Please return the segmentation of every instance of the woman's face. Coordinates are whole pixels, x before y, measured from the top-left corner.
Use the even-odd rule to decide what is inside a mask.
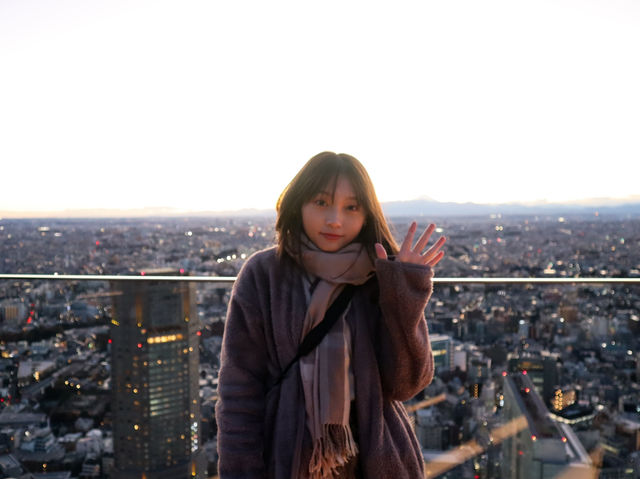
[[[335,252],[354,241],[363,227],[365,219],[365,213],[362,206],[357,202],[355,193],[351,184],[346,177],[340,175],[337,179],[335,191],[333,195],[331,191],[322,191],[302,206],[302,218],[304,231],[310,240],[321,250],[327,252]]]

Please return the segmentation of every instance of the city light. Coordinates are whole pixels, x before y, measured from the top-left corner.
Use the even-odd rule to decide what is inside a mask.
[[[151,337],[147,338],[147,344],[156,344],[173,342],[178,341],[183,339],[183,335],[180,333],[175,334],[165,335]]]
[[[546,437],[572,446],[565,425],[589,426],[608,442],[625,415],[638,409],[633,382],[620,380],[637,372],[638,315],[630,306],[639,300],[635,285],[527,285],[522,288],[500,283],[502,274],[538,274],[551,262],[559,274],[575,277],[577,264],[586,275],[621,270],[625,263],[611,256],[624,254],[624,262],[640,263],[631,240],[618,245],[614,255],[608,245],[594,246],[602,235],[599,225],[576,224],[570,216],[562,227],[574,230],[572,237],[556,231],[541,220],[529,219],[529,230],[501,251],[496,243],[495,223],[477,221],[473,235],[468,235],[468,225],[452,223],[446,227],[458,240],[461,250],[453,249],[454,262],[440,266],[426,323],[448,340],[452,347],[432,344],[433,359],[440,360],[432,387],[442,388],[446,401],[418,400],[405,405],[424,451],[446,451],[452,438],[461,443],[498,446],[491,428],[510,419],[510,415],[541,402],[550,410],[540,427],[531,426],[502,448],[523,464],[536,457],[533,450],[521,449],[524,445],[547,446]],[[172,292],[192,283],[182,274],[192,272],[197,310],[188,309],[188,301],[164,302],[162,295],[141,303],[139,316],[132,301],[119,310],[112,306],[116,295],[108,281],[68,279],[0,281],[4,296],[0,303],[3,328],[15,327],[14,338],[0,343],[0,354],[7,369],[22,367],[21,384],[5,373],[0,393],[3,410],[9,402],[5,390],[29,395],[29,388],[47,388],[32,395],[28,404],[36,404],[45,394],[82,401],[99,391],[96,401],[118,396],[137,409],[123,428],[130,436],[165,443],[166,437],[154,436],[144,421],[163,416],[174,407],[187,423],[171,437],[189,454],[193,445],[203,448],[214,424],[210,413],[215,406],[221,343],[231,284],[201,283],[216,275],[235,277],[248,253],[262,247],[259,233],[249,239],[244,221],[234,217],[227,232],[208,237],[209,224],[187,223],[182,219],[166,223],[180,226],[175,236],[167,225],[159,236],[155,219],[147,226],[138,222],[103,228],[101,246],[109,245],[109,253],[97,250],[92,258],[79,258],[41,245],[38,232],[32,260],[22,250],[5,256],[9,268],[49,261],[46,267],[67,275],[70,270],[106,274],[128,274],[126,284],[139,284],[144,289],[161,282]],[[192,357],[200,362],[197,377],[199,397],[180,398],[191,391],[187,385],[173,388],[168,381],[188,376]],[[484,458],[478,456],[459,466],[471,477],[495,477]],[[623,412],[618,402],[602,392],[603,370],[627,403]],[[137,272],[170,268],[176,279],[154,281],[152,275],[139,279]],[[64,233],[71,249],[74,239],[85,242],[99,228],[88,222],[86,233]],[[120,370],[130,374],[114,395],[105,394],[116,386],[111,375]],[[454,408],[463,427],[448,434],[441,434],[452,417]],[[505,235],[524,231],[518,222],[503,218]],[[601,259],[590,249],[588,262],[575,251],[588,247],[607,252]],[[193,436],[189,429],[204,410],[209,415]],[[537,252],[539,244],[548,238],[561,247]],[[158,320],[169,310],[178,319],[171,326]],[[144,413],[151,394],[167,396]],[[51,328],[56,337],[39,339],[39,327]],[[465,286],[466,275],[476,275],[482,286]],[[97,415],[94,426],[102,431],[110,421]],[[129,362],[124,368],[111,366],[117,354]],[[494,243],[480,244],[480,237],[492,234]],[[42,360],[56,365],[50,371],[39,365]],[[184,242],[186,226],[196,234]],[[606,419],[601,427],[594,418],[597,414]],[[145,314],[152,314],[157,323],[148,323]],[[188,345],[196,334],[198,347]],[[265,226],[269,240],[276,234]],[[598,374],[588,378],[584,371],[593,371]],[[126,354],[113,352],[122,345]],[[29,316],[34,321],[26,328],[25,321]],[[547,398],[541,398],[546,383]],[[583,237],[574,232],[587,231]]]

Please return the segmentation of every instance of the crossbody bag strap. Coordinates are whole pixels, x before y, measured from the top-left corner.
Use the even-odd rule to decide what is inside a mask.
[[[298,360],[311,352],[319,345],[322,340],[345,311],[355,291],[355,286],[347,283],[342,291],[327,310],[322,321],[309,331],[300,345],[296,355],[283,370],[276,382],[271,385],[272,388],[279,384],[286,375],[289,370]]]

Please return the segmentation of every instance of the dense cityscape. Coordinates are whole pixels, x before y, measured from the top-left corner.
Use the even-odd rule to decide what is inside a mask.
[[[424,453],[428,477],[496,478],[535,477],[558,477],[563,470],[596,471],[596,475],[575,477],[640,478],[640,283],[458,283],[452,278],[640,278],[640,217],[593,212],[587,215],[511,216],[498,215],[432,219],[447,239],[445,259],[437,266],[436,277],[448,279],[437,284],[426,312],[437,371],[432,384],[406,405]],[[113,341],[121,317],[114,300],[114,284],[107,281],[0,279],[0,478],[113,478],[118,455],[114,446]],[[191,276],[235,276],[249,255],[274,243],[273,217],[60,220],[56,219],[0,220],[0,274],[115,275],[151,276],[160,270]],[[196,317],[184,335],[197,334],[199,412],[200,422],[191,438],[191,451],[198,450],[204,463],[202,477],[216,476],[216,429],[214,413],[220,347],[231,283],[197,282],[192,284]],[[413,218],[392,218],[399,239]],[[512,433],[501,438],[500,433],[524,416],[527,420]],[[176,340],[178,333],[150,338],[149,343]]]

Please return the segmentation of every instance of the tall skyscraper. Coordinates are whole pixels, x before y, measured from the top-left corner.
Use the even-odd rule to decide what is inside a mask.
[[[435,372],[446,372],[453,369],[453,364],[452,341],[450,336],[438,334],[430,334],[430,339],[434,361]]]
[[[536,391],[531,377],[523,372],[518,372],[507,375],[504,381],[504,391],[505,401],[504,416],[506,420],[526,419],[526,426],[514,435],[507,438],[502,444],[502,461],[503,477],[518,479],[530,479],[564,477],[595,477],[591,459],[569,425],[553,421],[549,415],[549,411]]]
[[[198,384],[199,372],[198,333],[200,326],[197,316],[193,283],[149,280],[113,282],[114,298],[114,315],[111,328],[112,350],[112,405],[115,466],[112,477],[120,479],[178,479],[206,477],[205,460],[201,448]],[[145,275],[179,275],[176,271],[156,270]]]

